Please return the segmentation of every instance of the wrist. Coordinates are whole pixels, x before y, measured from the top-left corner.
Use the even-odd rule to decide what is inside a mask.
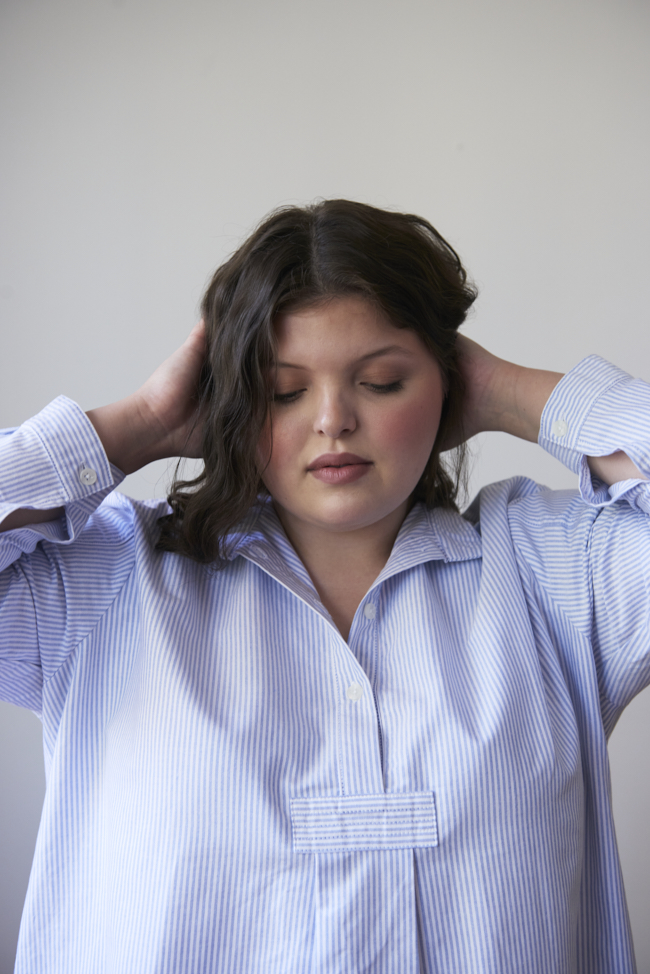
[[[154,450],[159,437],[151,430],[150,424],[146,420],[136,395],[132,395],[114,403],[87,411],[87,415],[94,427],[101,441],[109,461],[127,475],[134,472],[159,457]]]
[[[491,429],[503,432],[531,442],[538,442],[541,417],[544,408],[554,388],[563,376],[561,373],[529,368],[503,361],[503,367],[499,369],[498,380],[495,384],[492,409],[492,424]]]

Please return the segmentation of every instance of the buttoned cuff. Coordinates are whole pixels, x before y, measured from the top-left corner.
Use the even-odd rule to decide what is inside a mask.
[[[124,474],[110,464],[94,427],[79,405],[65,396],[61,396],[15,430],[3,431],[0,435],[0,518],[4,518],[14,510],[24,508],[43,510],[59,507],[66,509],[67,538],[52,538],[52,540],[70,540],[100,503],[124,478]],[[61,533],[62,525],[53,521],[49,527],[41,525],[31,528],[44,536]]]
[[[578,474],[580,493],[586,502],[596,506],[605,506],[623,497],[635,506],[650,513],[650,483],[639,479],[622,481],[609,487],[591,473],[587,461],[588,456],[607,456],[619,450],[624,451],[644,475],[650,479],[650,385],[633,377],[596,355],[591,355],[580,362],[559,382],[547,402],[542,414],[538,442],[548,452]]]

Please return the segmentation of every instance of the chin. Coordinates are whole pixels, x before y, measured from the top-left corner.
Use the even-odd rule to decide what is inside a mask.
[[[402,504],[404,500],[400,499],[394,502],[387,501],[383,503],[378,502],[374,504],[356,502],[347,504],[341,503],[335,506],[317,509],[307,512],[305,518],[322,527],[335,532],[344,532],[364,528],[376,523],[396,511]]]

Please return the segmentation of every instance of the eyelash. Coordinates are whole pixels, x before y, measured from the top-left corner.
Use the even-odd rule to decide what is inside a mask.
[[[392,383],[382,385],[369,383],[363,384],[372,391],[378,394],[383,395],[400,391],[404,388],[402,380],[398,380]],[[303,390],[297,390],[294,392],[283,394],[274,394],[273,400],[276,404],[283,405],[287,405],[295,402],[297,398]]]
[[[402,390],[403,386],[402,380],[398,380],[388,384],[381,385],[373,384],[365,384],[373,391],[382,394],[387,394],[400,391]]]

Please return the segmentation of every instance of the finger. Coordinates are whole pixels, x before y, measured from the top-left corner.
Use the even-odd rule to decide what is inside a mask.
[[[200,319],[194,326],[191,331],[186,340],[186,343],[201,348],[204,353],[207,348],[207,339],[204,319]]]

